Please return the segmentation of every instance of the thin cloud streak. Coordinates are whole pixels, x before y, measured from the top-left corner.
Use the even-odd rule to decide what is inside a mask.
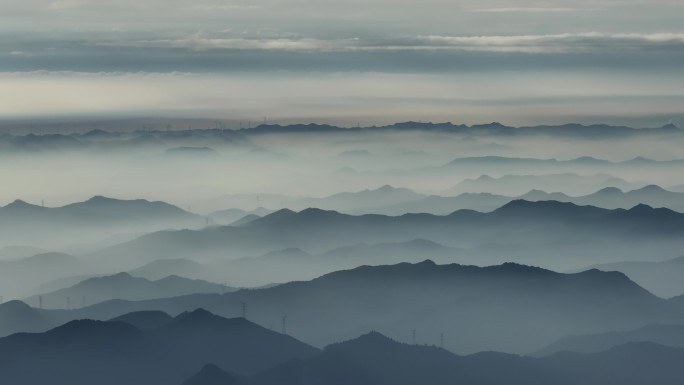
[[[188,37],[172,39],[123,40],[91,42],[92,45],[114,47],[155,48],[179,48],[193,51],[216,50],[257,50],[343,52],[358,51],[448,50],[489,52],[554,53],[578,53],[611,51],[616,52],[626,52],[664,50],[670,52],[674,49],[684,50],[684,33],[664,33],[642,34],[635,33],[609,34],[595,32],[540,35],[450,36],[431,35],[405,39],[394,39],[386,41],[357,38],[345,39],[289,38],[227,38],[209,37],[200,31]]]

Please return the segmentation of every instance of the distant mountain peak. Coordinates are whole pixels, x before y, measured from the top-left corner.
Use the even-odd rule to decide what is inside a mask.
[[[382,186],[375,190],[380,191],[391,191],[396,189],[398,189],[388,184]]]
[[[552,209],[563,208],[567,208],[578,207],[575,204],[567,202],[560,202],[552,200],[548,201],[538,201],[534,202],[523,199],[515,199],[495,210],[495,212],[502,212],[521,209],[536,208]]]
[[[504,270],[513,271],[542,271],[546,272],[550,271],[539,267],[513,262],[506,262],[498,266],[493,266],[494,268],[498,267]]]
[[[96,195],[88,199],[86,202],[107,202],[117,200],[112,198],[111,198],[100,195]]]
[[[508,127],[496,121],[494,122],[482,124],[477,124],[470,127],[477,129],[478,128],[506,128]]]
[[[109,322],[123,322],[131,325],[141,330],[150,330],[167,324],[173,320],[173,318],[164,312],[156,310],[145,310],[141,311],[136,311],[119,316],[109,320]]]
[[[186,311],[176,316],[166,327],[175,328],[179,330],[195,330],[214,331],[222,333],[227,332],[238,332],[257,329],[263,329],[262,327],[242,317],[234,318],[225,318],[201,308],[192,311]]]
[[[355,339],[357,341],[367,343],[381,344],[394,343],[395,341],[381,333],[376,331],[372,331],[362,335]]]
[[[25,208],[40,208],[43,206],[39,206],[31,204],[25,201],[20,199],[17,199],[4,207],[6,208],[20,209]]]
[[[604,194],[608,195],[608,194],[612,195],[617,194],[621,194],[624,192],[618,188],[614,187],[606,187],[596,192],[596,194]]]
[[[581,162],[598,162],[602,163],[606,161],[602,160],[589,156],[582,156],[577,158],[576,158],[572,161]]]
[[[650,212],[654,210],[654,208],[646,204],[641,203],[637,205],[628,210],[630,212]]]
[[[294,214],[296,214],[296,212],[292,210],[285,208],[278,210],[270,214],[263,218],[271,218],[287,216]]]
[[[128,282],[134,280],[138,280],[142,281],[147,279],[141,278],[137,278],[132,276],[127,272],[120,272],[115,274],[106,276],[96,277],[91,278],[84,281],[78,285],[86,285],[90,283],[101,282]]]
[[[662,129],[671,129],[678,130],[679,128],[678,126],[673,123],[669,123],[659,127]]]
[[[323,209],[310,207],[303,210],[299,212],[299,214],[308,215],[324,215],[334,213],[338,213],[337,211],[331,210],[325,210]]]
[[[640,156],[638,156],[634,158],[628,161],[628,162],[637,163],[648,163],[655,162],[651,159]]]
[[[356,338],[349,340],[328,345],[323,349],[330,350],[338,348],[357,347],[361,346],[367,348],[387,347],[392,345],[399,344],[399,343],[384,335],[376,331],[371,331]]]
[[[13,311],[22,310],[20,311],[30,310],[31,308],[29,305],[22,301],[18,300],[13,300],[0,304],[0,310],[4,310]]]
[[[416,266],[429,267],[437,266],[437,265],[434,261],[430,259],[426,259],[426,260],[413,264]]]
[[[196,319],[203,318],[210,318],[217,317],[216,315],[202,308],[197,308],[196,310],[192,311],[186,311],[181,313],[174,318],[179,320],[182,319],[194,318]]]
[[[668,191],[658,185],[652,184],[633,191],[638,192],[666,192]]]

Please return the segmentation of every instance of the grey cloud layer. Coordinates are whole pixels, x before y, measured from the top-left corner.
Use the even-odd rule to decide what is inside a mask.
[[[220,72],[242,70],[262,71],[271,70],[315,71],[446,72],[470,70],[499,70],[584,68],[588,67],[651,68],[678,68],[684,54],[684,33],[630,34],[579,33],[575,34],[488,36],[419,36],[406,38],[370,39],[359,38],[341,39],[324,39],[309,37],[229,37],[195,33],[184,37],[144,39],[93,39],[81,41],[33,41],[22,44],[9,40],[0,43],[0,71],[44,70],[57,71],[179,71]]]
[[[225,71],[249,69],[259,70],[350,71],[400,71],[423,72],[467,70],[471,68],[497,69],[591,67],[600,66],[669,67],[684,54],[684,30],[680,22],[684,7],[681,1],[659,0],[569,0],[565,1],[443,0],[410,1],[404,0],[337,1],[325,0],[118,0],[5,0],[0,18],[0,71],[39,70],[113,71]]]
[[[680,93],[670,90],[668,84],[679,90],[684,83],[684,28],[681,22],[684,11],[682,0],[363,0],[3,0],[0,15],[0,76],[14,81],[0,93],[0,115],[89,111],[94,112],[137,113],[197,110],[199,115],[262,114],[264,110],[303,120],[347,116],[350,110],[362,111],[368,121],[394,121],[398,111],[411,119],[446,119],[454,114],[456,102],[474,120],[494,118],[502,120],[542,113],[547,117],[605,113],[616,117],[629,104],[629,115],[679,115]],[[207,91],[204,80],[173,81],[173,89],[147,75],[126,88],[108,80],[112,74],[172,73],[214,76],[210,83],[238,89],[240,95],[255,95],[250,104],[223,92],[223,88]],[[307,79],[307,94],[261,99],[262,95],[273,95],[273,83],[289,88]],[[538,109],[543,100],[555,100],[553,108]],[[241,107],[227,113],[224,106],[227,100]],[[463,90],[463,83],[477,78],[477,85]],[[79,73],[78,80],[62,81],[69,73]],[[107,83],[108,95],[100,95],[101,80]],[[582,99],[594,97],[603,101],[579,104]],[[619,74],[604,81],[606,72]],[[516,106],[533,103],[527,110]],[[125,103],[135,93],[135,103]],[[505,108],[500,106],[503,92]]]

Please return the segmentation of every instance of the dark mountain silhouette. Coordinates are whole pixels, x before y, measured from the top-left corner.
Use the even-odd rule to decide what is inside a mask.
[[[296,359],[306,359],[317,354],[318,350],[287,336],[270,331],[243,319],[225,319],[201,310],[183,313],[164,325],[150,330],[141,330],[125,322],[107,322],[88,320],[75,320],[41,334],[17,334],[0,339],[0,382],[10,384],[68,384],[72,385],[101,384],[144,384],[149,385],[180,384],[212,362],[241,376],[248,375]],[[131,319],[129,314],[122,319]]]
[[[666,298],[672,297],[684,294],[684,283],[681,279],[684,273],[684,257],[679,257],[669,260],[656,262],[634,261],[622,262],[592,266],[591,268],[607,271],[620,271],[648,290],[657,295]]]
[[[327,346],[321,356],[330,356],[332,362],[336,357],[344,357],[359,365],[367,372],[384,384],[410,384],[427,383],[435,385],[457,383],[480,384],[494,384],[520,380],[520,383],[541,384],[553,377],[531,360],[512,355],[497,353],[478,354],[471,356],[461,357],[435,346],[419,345],[411,345],[394,341],[377,332],[371,332],[356,339]],[[371,384],[375,382],[361,382],[361,384]]]
[[[264,385],[311,385],[318,384],[341,385],[349,384],[370,385],[391,385],[375,375],[355,359],[342,355],[326,352],[307,360],[293,360],[265,371],[253,377],[254,384]]]
[[[401,215],[407,213],[427,213],[437,215],[446,215],[457,210],[467,209],[484,212],[489,212],[515,199],[521,199],[529,201],[549,201],[570,202],[579,205],[589,205],[604,208],[614,209],[621,208],[627,209],[640,204],[646,204],[653,207],[664,207],[680,212],[684,212],[684,194],[665,190],[655,185],[650,185],[639,189],[625,192],[615,187],[607,187],[589,195],[573,196],[557,192],[551,193],[534,189],[522,195],[516,197],[486,193],[464,193],[453,197],[445,196],[430,196],[419,200],[392,205],[380,206],[365,210],[370,213],[389,215]]]
[[[19,331],[26,332],[43,331],[55,325],[53,320],[47,317],[40,311],[31,307],[23,302],[14,300],[0,304],[0,336],[5,336]]]
[[[541,357],[567,351],[581,353],[595,353],[605,351],[618,346],[634,342],[650,342],[673,347],[684,348],[684,326],[678,325],[651,324],[634,330],[609,332],[605,333],[585,335],[575,335],[566,337],[532,354],[534,356]]]
[[[293,338],[264,328],[242,318],[226,319],[199,309],[194,311],[181,313],[170,323],[152,331],[154,336],[164,341],[170,352],[187,366],[200,368],[210,361],[229,371],[243,375],[254,374],[269,367],[297,358],[307,358],[316,354],[318,350]]]
[[[240,384],[265,385],[364,385],[475,384],[566,385],[587,384],[594,385],[614,383],[633,385],[646,383],[658,385],[676,385],[684,379],[680,364],[684,358],[684,349],[665,346],[649,342],[635,342],[618,345],[596,353],[584,354],[565,352],[537,359],[493,352],[459,356],[435,346],[400,343],[374,331],[344,342],[332,344],[319,351],[289,337],[268,331],[243,319],[225,319],[201,310],[181,314],[164,326],[144,331],[124,322],[107,322],[88,320],[73,321],[41,334],[17,334],[0,339],[0,382],[22,385],[55,384],[85,385],[95,383],[109,385],[121,384],[146,385],[179,384],[227,385]]]
[[[56,210],[59,214],[76,219],[87,219],[95,217],[99,221],[125,221],[134,220],[143,221],[174,220],[179,219],[183,220],[196,219],[195,215],[187,212],[177,207],[164,202],[157,201],[137,200],[121,200],[100,196],[96,196],[86,201],[72,204],[50,210]]]
[[[115,233],[146,232],[170,228],[184,228],[204,225],[205,219],[163,202],[153,202],[145,200],[122,200],[97,196],[86,201],[75,203],[60,207],[45,207],[33,205],[18,200],[0,209],[0,240],[9,240],[36,244],[36,235],[40,235],[41,241],[47,245],[63,246],[77,242],[98,241]]]
[[[552,220],[561,217],[567,220],[584,220],[602,217],[608,214],[613,214],[610,210],[599,208],[592,206],[579,206],[572,203],[553,201],[543,201],[533,202],[521,199],[516,199],[504,205],[490,213],[491,216],[495,216],[502,220],[512,219],[516,220],[520,217],[523,221]]]
[[[621,189],[629,189],[643,186],[643,184],[628,182],[624,180],[607,174],[583,175],[572,173],[564,173],[560,174],[528,175],[505,175],[501,177],[494,177],[483,175],[476,179],[466,179],[444,192],[449,195],[464,193],[478,193],[482,192],[505,195],[522,195],[532,189],[547,191],[562,191],[573,195],[589,193],[605,187],[617,187]]]
[[[173,318],[166,313],[159,311],[148,310],[150,311],[143,311],[128,313],[110,320],[110,322],[123,322],[131,325],[141,330],[150,330],[155,329],[173,322]]]
[[[516,198],[529,201],[548,201],[552,200],[562,202],[572,202],[572,197],[569,196],[563,193],[556,192],[554,193],[549,193],[539,190],[534,189]],[[601,205],[597,207],[602,207]]]
[[[615,188],[607,188],[590,195],[572,199],[572,202],[584,205],[592,205],[607,208],[629,208],[641,204],[645,204],[654,207],[665,207],[680,212],[684,211],[684,193],[680,193],[668,191],[656,185],[649,185],[639,189],[625,192]]]
[[[574,123],[551,126],[547,125],[514,127],[495,122],[470,126],[448,122],[440,123],[408,121],[379,126],[345,128],[324,124],[293,124],[289,125],[263,124],[238,130],[207,128],[180,130],[150,129],[149,125],[165,127],[169,119],[143,118],[104,122],[69,122],[70,126],[85,133],[65,135],[61,134],[6,134],[1,137],[0,148],[9,151],[48,151],[90,148],[94,149],[123,147],[128,148],[146,145],[163,145],[169,142],[206,144],[221,141],[229,143],[248,143],[249,138],[273,134],[285,135],[359,133],[403,131],[425,132],[474,136],[500,136],[504,137],[541,135],[545,137],[588,139],[628,138],[658,134],[667,135],[677,135],[682,131],[676,126],[670,124],[654,128],[634,128],[623,126],[613,126],[602,124],[585,125]],[[203,127],[213,127],[215,123],[209,120],[198,119],[191,121],[179,121],[180,126],[193,125]],[[32,122],[32,130],[41,127],[53,129],[54,123],[38,123]],[[94,124],[103,125],[108,129],[90,129]],[[141,126],[149,127],[140,131]]]
[[[152,281],[142,278],[136,278],[127,273],[120,273],[115,275],[91,278],[83,281],[73,286],[48,293],[41,294],[44,308],[66,308],[68,299],[72,301],[71,306],[78,307],[114,299],[133,300],[139,300],[171,297],[199,293],[219,293],[236,290],[230,287],[200,280],[193,280],[172,275],[158,280]],[[37,302],[37,296],[26,299],[30,303]]]
[[[237,227],[222,227],[205,229],[200,231],[164,231],[143,236],[133,241],[113,246],[91,256],[106,259],[108,263],[117,265],[122,270],[158,259],[189,258],[237,258],[262,255],[276,250],[298,248],[312,254],[319,254],[331,249],[362,243],[371,244],[405,242],[416,239],[422,239],[447,246],[470,249],[470,256],[491,257],[493,262],[500,262],[504,250],[507,259],[536,263],[567,269],[588,264],[581,257],[595,261],[607,262],[639,256],[648,251],[661,250],[665,253],[670,253],[683,243],[681,235],[684,230],[684,215],[664,209],[655,209],[641,205],[628,210],[619,209],[611,210],[559,202],[529,202],[518,199],[488,214],[461,209],[449,215],[409,214],[396,217],[377,215],[355,216],[317,209],[309,209],[298,212],[284,209]]]
[[[81,143],[76,139],[66,135],[54,134],[36,135],[32,133],[24,135],[12,135],[4,136],[0,142],[0,147],[8,150],[19,151],[27,151],[31,152],[36,151],[49,151],[73,149],[79,147]]]
[[[651,323],[676,323],[684,321],[684,309],[675,301],[666,301],[650,294],[620,273],[608,273],[594,270],[573,274],[562,274],[538,268],[514,264],[507,264],[482,268],[462,265],[438,265],[428,261],[416,264],[405,263],[388,266],[368,266],[328,274],[310,281],[289,283],[263,289],[243,290],[223,295],[207,294],[138,302],[112,301],[60,314],[62,320],[81,318],[109,319],[133,311],[153,309],[174,313],[201,307],[228,317],[240,314],[242,303],[247,303],[250,320],[266,325],[280,326],[282,316],[287,316],[287,333],[320,346],[375,330],[405,341],[410,339],[410,330],[441,331],[450,336],[444,347],[456,352],[469,353],[486,350],[527,353],[538,349],[571,334],[599,333],[608,330],[629,330]],[[419,336],[419,342],[437,343],[439,336],[437,332]]]
[[[367,209],[383,205],[398,204],[416,200],[425,197],[425,196],[404,188],[397,188],[387,185],[374,190],[365,190],[353,193],[349,192],[343,192],[324,198],[306,198],[297,200],[287,203],[286,207],[292,210],[298,211],[310,208],[314,208],[344,212],[354,213],[363,212]]]
[[[458,356],[433,346],[411,345],[396,342],[378,333],[371,333],[353,340],[329,346],[318,356],[310,360],[291,362],[256,376],[254,381],[259,384],[276,384],[295,385],[314,384],[327,385],[352,383],[360,385],[393,384],[399,385],[464,383],[469,384],[557,384],[561,385],[622,383],[635,385],[644,383],[667,384],[676,384],[684,378],[680,366],[684,350],[647,343],[637,343],[620,346],[605,352],[584,355],[567,353],[541,359],[529,358],[492,352],[463,356]],[[631,365],[627,370],[620,365]]]
[[[42,334],[17,334],[0,340],[0,383],[23,385],[44,384],[90,384],[94,383],[112,385],[125,383],[130,384],[148,384],[179,383],[183,375],[183,369],[178,362],[174,362],[167,357],[162,344],[134,327],[125,323],[78,320],[66,324]]]
[[[545,367],[566,374],[574,374],[577,379],[574,383],[597,385],[610,383],[615,384],[638,385],[646,383],[668,385],[674,385],[684,382],[684,373],[681,369],[681,363],[684,359],[684,349],[669,347],[648,342],[636,342],[615,347],[603,352],[591,354],[567,353],[560,353],[539,360]]]

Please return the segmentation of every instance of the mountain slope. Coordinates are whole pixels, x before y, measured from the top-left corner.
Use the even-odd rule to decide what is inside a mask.
[[[136,278],[127,273],[121,273],[111,276],[97,277],[88,279],[68,288],[62,289],[49,293],[41,294],[44,308],[66,308],[68,299],[72,300],[71,306],[78,307],[114,299],[131,300],[140,300],[171,297],[199,293],[220,293],[236,289],[222,285],[199,280],[193,280],[176,276],[169,276],[155,281],[151,281],[144,278]],[[36,303],[38,295],[27,299],[28,303]]]
[[[631,256],[641,255],[646,250],[661,250],[665,256],[678,246],[684,246],[684,215],[664,209],[654,209],[643,205],[627,210],[610,210],[559,202],[531,202],[516,200],[490,213],[461,210],[445,216],[422,214],[409,214],[396,217],[377,215],[354,216],[316,209],[307,209],[297,213],[290,210],[281,210],[238,227],[209,228],[199,231],[167,231],[150,234],[129,242],[105,249],[93,255],[123,269],[158,259],[189,258],[199,259],[220,258],[228,259],[262,255],[277,250],[297,248],[316,255],[331,249],[362,243],[368,244],[406,242],[416,239],[422,239],[447,246],[472,249],[470,255],[494,257],[494,261],[501,261],[502,248],[510,261],[511,253],[527,263],[547,264],[568,269],[567,265],[582,266],[581,256],[594,261],[615,261],[616,255]],[[500,249],[487,249],[493,245]]]
[[[587,194],[605,187],[617,187],[621,189],[639,188],[644,184],[631,183],[607,174],[599,174],[586,176],[573,173],[563,173],[561,174],[529,175],[505,175],[501,177],[494,177],[483,175],[476,179],[466,179],[446,191],[450,195],[462,193],[487,193],[507,195],[522,195],[533,189],[545,191],[562,191],[569,195]]]
[[[94,242],[117,233],[146,232],[170,228],[200,227],[206,222],[203,218],[166,203],[143,200],[122,200],[97,196],[85,201],[58,207],[46,207],[34,205],[19,200],[0,208],[0,240],[23,243],[40,246],[46,245],[62,247],[73,243]],[[36,238],[36,234],[41,234],[40,245]]]
[[[153,309],[174,313],[201,307],[221,315],[232,317],[241,313],[242,303],[246,303],[249,318],[261,324],[279,327],[285,315],[287,332],[310,343],[320,346],[376,330],[403,341],[409,340],[412,328],[418,330],[418,343],[437,343],[440,331],[450,336],[444,347],[459,353],[470,353],[486,350],[525,353],[536,350],[570,334],[587,334],[619,329],[628,330],[650,323],[678,323],[684,321],[684,309],[676,302],[663,300],[650,294],[620,273],[608,273],[594,270],[573,274],[562,274],[538,268],[514,264],[483,267],[456,265],[440,265],[427,261],[415,264],[405,263],[387,266],[367,266],[328,274],[310,281],[289,283],[263,289],[242,290],[224,295],[200,295],[136,302],[112,301],[67,313],[67,317],[108,319],[117,315],[140,310]],[[436,331],[425,335],[420,331]]]
[[[629,343],[636,342],[650,342],[673,347],[684,348],[684,326],[680,325],[673,325],[651,324],[635,330],[586,335],[575,335],[566,337],[532,354],[534,356],[540,357],[547,356],[557,353],[567,351],[582,353],[595,353],[608,350],[615,347]]]
[[[637,261],[623,262],[591,266],[594,268],[606,271],[620,271],[645,288],[657,295],[666,298],[672,297],[684,294],[684,282],[680,279],[684,273],[684,257],[679,257],[670,260],[654,262]]]
[[[320,209],[351,213],[365,212],[369,208],[392,204],[400,204],[419,199],[424,198],[424,195],[416,193],[406,188],[397,188],[387,185],[374,190],[365,190],[357,192],[346,192],[338,193],[328,197],[322,198],[306,198],[289,202],[286,207],[292,210],[298,211],[310,208],[316,208]]]
[[[194,311],[181,313],[170,323],[150,332],[157,338],[164,341],[171,354],[187,366],[200,368],[207,363],[211,362],[229,371],[243,375],[253,374],[272,366],[280,364],[294,358],[306,358],[315,355],[318,350],[291,337],[264,328],[242,318],[227,319],[200,309]]]
[[[250,374],[295,359],[306,359],[317,354],[318,350],[287,336],[275,333],[242,319],[225,319],[200,310],[177,316],[167,324],[151,330],[143,331],[125,322],[107,322],[88,320],[73,321],[40,334],[17,334],[0,339],[0,383],[23,385],[54,384],[85,385],[99,384],[112,385],[118,384],[151,385],[180,384],[211,362],[242,375]]]

